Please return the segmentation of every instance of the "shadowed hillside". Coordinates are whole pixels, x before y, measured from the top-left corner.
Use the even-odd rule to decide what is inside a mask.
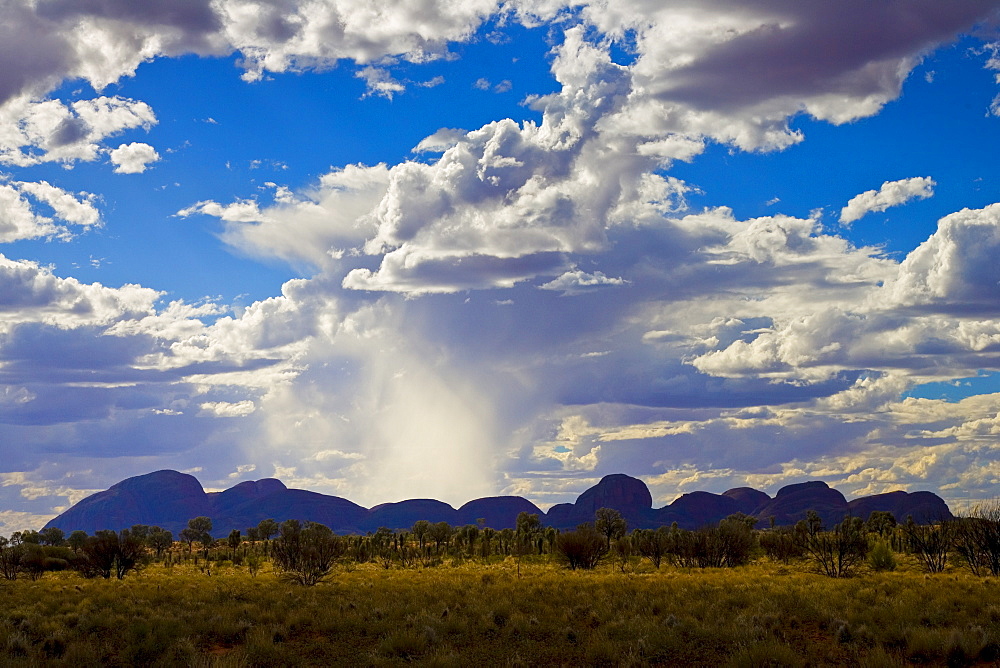
[[[814,509],[829,527],[849,515],[865,518],[873,511],[889,511],[902,523],[911,515],[918,523],[953,517],[944,500],[930,492],[894,492],[848,500],[821,480],[795,484],[781,488],[773,498],[761,491],[743,487],[716,494],[702,491],[684,494],[666,507],[653,508],[651,495],[644,481],[622,474],[606,475],[598,484],[582,493],[575,503],[556,504],[546,514],[528,500],[512,495],[471,500],[458,509],[434,499],[413,499],[366,508],[339,497],[288,488],[276,478],[244,482],[222,492],[206,493],[195,477],[168,469],[123,480],[105,491],[87,497],[45,525],[68,531],[81,530],[91,533],[101,529],[119,530],[137,524],[155,525],[179,533],[191,518],[204,515],[211,518],[217,535],[259,524],[262,519],[316,521],[340,533],[363,533],[381,528],[404,529],[421,520],[459,525],[479,522],[495,529],[514,528],[518,513],[539,514],[542,524],[565,530],[593,520],[597,508],[614,508],[627,520],[629,528],[651,528],[676,523],[682,528],[693,529],[710,525],[738,511],[759,518],[761,526],[794,524]]]

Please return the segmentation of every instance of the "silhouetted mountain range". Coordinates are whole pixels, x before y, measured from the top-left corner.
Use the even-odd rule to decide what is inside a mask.
[[[474,524],[482,517],[485,525],[497,529],[514,527],[519,512],[538,513],[544,525],[567,529],[592,520],[598,507],[616,508],[626,519],[630,528],[653,528],[674,523],[690,529],[711,525],[738,511],[761,519],[761,526],[768,526],[772,517],[776,526],[793,524],[815,509],[829,527],[849,515],[865,518],[874,510],[889,511],[901,522],[911,515],[918,522],[928,522],[953,517],[944,500],[930,492],[894,492],[857,498],[849,502],[841,493],[819,480],[782,487],[773,498],[761,491],[741,486],[719,494],[698,491],[683,495],[667,506],[653,509],[651,495],[644,481],[622,474],[609,475],[580,495],[575,503],[556,504],[546,514],[528,500],[513,495],[475,499],[457,509],[434,499],[414,499],[378,505],[368,509],[342,498],[287,487],[276,478],[244,482],[222,492],[206,493],[196,477],[167,469],[130,478],[82,500],[47,524],[68,531],[81,530],[91,533],[101,529],[118,530],[140,524],[160,526],[177,533],[195,516],[210,516],[216,537],[257,525],[262,519],[316,521],[342,533],[364,533],[382,527],[407,529],[420,519],[457,525]]]

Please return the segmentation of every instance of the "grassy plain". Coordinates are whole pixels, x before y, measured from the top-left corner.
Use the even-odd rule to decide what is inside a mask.
[[[725,569],[652,569],[645,561],[626,574],[607,565],[590,572],[566,570],[546,561],[522,561],[519,578],[513,560],[497,563],[464,562],[428,568],[383,568],[371,563],[338,570],[330,580],[312,588],[285,582],[266,567],[254,578],[243,567],[216,568],[210,577],[189,563],[166,568],[158,563],[124,580],[84,579],[70,572],[49,574],[37,581],[0,581],[0,665],[84,666],[189,665],[195,666],[396,665],[484,666],[677,665],[958,665],[991,664],[1000,659],[1000,579],[975,577],[959,569],[928,576],[901,556],[901,568],[893,572],[867,572],[840,580],[816,574],[804,563],[785,566],[763,559],[744,567]]]

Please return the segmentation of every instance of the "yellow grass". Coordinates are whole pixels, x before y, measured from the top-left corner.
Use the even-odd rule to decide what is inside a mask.
[[[905,665],[967,665],[994,662],[1000,655],[1000,583],[955,570],[927,577],[905,562],[897,572],[867,572],[850,579],[832,579],[810,572],[805,564],[782,566],[765,560],[737,569],[684,570],[641,566],[627,576],[607,565],[593,572],[568,571],[546,561],[522,561],[520,579],[513,560],[498,564],[466,563],[429,568],[385,569],[371,563],[337,571],[329,581],[308,589],[283,581],[266,566],[256,579],[240,568],[216,568],[210,577],[189,563],[167,568],[157,564],[122,581],[86,580],[72,573],[49,574],[39,581],[0,582],[0,664],[72,666],[147,665],[244,666],[319,665],[401,665],[407,663],[448,666],[585,665]]]

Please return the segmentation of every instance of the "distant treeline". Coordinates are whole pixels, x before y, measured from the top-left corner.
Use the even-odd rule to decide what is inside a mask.
[[[385,568],[434,567],[449,561],[480,560],[487,562],[514,558],[519,570],[522,558],[556,560],[571,569],[590,569],[605,561],[626,573],[644,559],[658,569],[664,564],[684,568],[736,567],[759,557],[786,563],[808,559],[819,571],[832,577],[846,576],[865,565],[875,570],[894,570],[898,553],[914,554],[926,572],[940,572],[951,562],[962,564],[976,575],[1000,575],[1000,502],[978,507],[966,517],[946,519],[935,523],[898,522],[890,511],[873,511],[866,520],[849,517],[829,528],[813,510],[794,526],[757,528],[758,519],[738,512],[709,527],[691,531],[674,525],[632,530],[617,509],[599,508],[592,521],[565,532],[542,525],[538,514],[520,512],[515,527],[496,530],[479,523],[455,527],[445,522],[418,521],[408,530],[379,529],[364,535],[341,536],[318,522],[264,520],[243,532],[233,529],[225,539],[213,537],[210,517],[193,517],[177,537],[161,527],[141,525],[119,531],[73,532],[68,535],[58,528],[18,532],[0,540],[0,574],[10,581],[22,576],[37,580],[46,572],[73,569],[85,577],[123,578],[154,561],[167,565],[192,561],[209,575],[220,562],[244,568],[254,577],[266,561],[290,580],[309,586],[324,580],[339,563],[349,568],[360,563],[375,563]]]

